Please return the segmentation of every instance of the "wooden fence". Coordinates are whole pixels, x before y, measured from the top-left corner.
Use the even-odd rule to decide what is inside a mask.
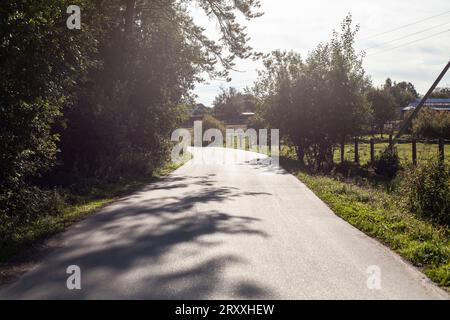
[[[373,138],[369,139],[359,138],[354,138],[352,142],[342,142],[340,146],[340,163],[346,161],[345,156],[346,155],[345,151],[346,147],[352,147],[353,159],[354,162],[359,164],[361,161],[360,149],[362,144],[370,145],[369,157],[368,162],[373,163],[376,159],[376,151],[380,152],[383,150],[376,150],[376,146],[380,149],[380,143],[384,151],[392,141],[392,135],[390,135],[388,139],[377,139]],[[405,145],[409,145],[408,157],[413,164],[416,165],[418,160],[418,144],[424,145],[435,146],[437,145],[437,155],[441,161],[450,160],[450,153],[446,153],[446,147],[450,149],[450,140],[441,139],[429,140],[423,140],[412,138],[407,140],[405,139],[398,140],[396,146],[402,146],[403,155],[405,155]]]

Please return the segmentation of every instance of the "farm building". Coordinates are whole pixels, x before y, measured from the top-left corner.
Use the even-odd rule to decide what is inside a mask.
[[[450,112],[450,99],[448,98],[430,98],[425,102],[424,107],[433,109],[433,110],[437,111]],[[405,117],[405,114],[413,110],[417,107],[420,102],[420,99],[417,99],[412,102],[406,107],[401,110],[402,119],[406,118]]]
[[[429,98],[425,103],[424,107],[428,107],[434,109],[432,110],[441,111],[450,111],[450,99],[436,98]],[[406,111],[414,110],[418,105],[420,101],[420,99],[416,99],[416,100],[412,102],[406,107],[401,110],[404,112],[408,112]]]

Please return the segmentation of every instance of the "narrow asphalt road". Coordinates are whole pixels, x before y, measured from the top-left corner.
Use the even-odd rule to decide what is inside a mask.
[[[194,159],[169,176],[128,197],[116,202],[72,227],[62,235],[60,247],[18,281],[0,291],[0,297],[4,299],[245,299],[448,299],[448,295],[430,282],[418,271],[378,242],[368,237],[339,218],[302,183],[282,170],[271,169],[261,155],[246,152],[220,149],[207,149],[205,157],[209,163],[198,161],[201,157],[196,150]],[[66,268],[74,264],[81,268],[81,290],[68,290]],[[367,284],[373,265],[380,270],[380,289],[369,289]],[[221,161],[237,155],[236,161]]]

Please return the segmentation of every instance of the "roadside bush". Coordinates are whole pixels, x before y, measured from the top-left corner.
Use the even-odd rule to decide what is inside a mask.
[[[390,179],[395,178],[400,168],[400,160],[397,152],[395,148],[391,150],[387,150],[376,157],[375,161],[373,164],[374,170],[375,168],[375,173],[379,175]]]
[[[450,225],[450,167],[444,163],[434,159],[415,167],[409,168],[404,174],[400,189],[405,202],[406,208],[415,213],[439,223]]]
[[[446,287],[450,286],[450,263],[445,264],[447,265],[443,265],[439,267],[427,269],[425,271],[428,277],[435,281],[440,285]]]
[[[448,261],[448,257],[446,249],[441,246],[430,241],[412,241],[407,247],[401,250],[401,253],[407,257],[414,265],[422,267],[427,265],[431,265],[438,266]]]
[[[417,118],[413,122],[413,132],[418,136],[424,138],[435,139],[439,138],[450,139],[450,113],[446,112],[441,112],[432,110],[428,108],[427,109],[421,110]]]
[[[17,232],[23,226],[29,224],[45,216],[53,215],[57,215],[62,212],[64,205],[64,201],[60,195],[56,190],[42,190],[33,186],[24,186],[17,190],[11,190],[0,194],[0,253],[7,249],[6,246],[16,239],[24,236]]]
[[[358,165],[353,162],[345,160],[345,161],[336,165],[335,170],[336,172],[341,174],[346,177],[352,176],[352,175],[356,170],[358,166]]]
[[[223,122],[210,115],[205,115],[202,120],[203,135],[208,129],[217,129],[221,131],[224,141],[225,141],[226,128]],[[203,145],[205,146],[211,143],[207,141],[203,141]]]
[[[250,128],[257,130],[263,129],[267,129],[268,127],[267,123],[260,115],[256,115],[256,116],[249,118],[247,122],[247,127]]]

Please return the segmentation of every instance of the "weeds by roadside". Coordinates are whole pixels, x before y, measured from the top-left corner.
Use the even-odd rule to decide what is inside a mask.
[[[347,177],[337,174],[320,174],[312,173],[289,158],[281,158],[281,165],[303,182],[311,189],[339,216],[368,235],[376,238],[416,266],[422,269],[429,278],[438,284],[448,289],[450,288],[450,230],[447,226],[439,225],[406,210],[403,204],[402,194],[396,191],[396,181],[390,182],[359,177]]]

